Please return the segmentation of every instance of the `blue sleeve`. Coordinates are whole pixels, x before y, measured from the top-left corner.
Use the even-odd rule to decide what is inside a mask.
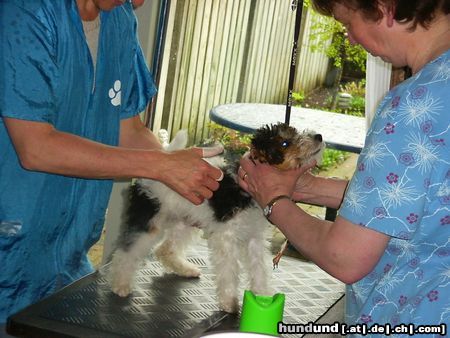
[[[440,98],[445,97],[440,84],[421,85],[424,81],[419,79],[405,84],[387,96],[380,107],[368,133],[365,146],[359,158],[356,171],[350,183],[339,214],[352,223],[362,225],[394,237],[405,239],[411,238],[413,233],[420,230],[421,219],[424,215],[427,195],[434,170],[440,160],[440,152],[444,151],[440,141],[438,130],[448,125],[448,119]]]
[[[43,122],[51,122],[55,119],[56,103],[56,89],[58,85],[58,69],[55,59],[55,38],[48,20],[51,16],[44,13],[44,8],[29,6],[25,9],[9,2],[1,2],[0,6],[1,36],[1,60],[0,103],[0,116]]]
[[[133,61],[131,67],[129,81],[124,94],[124,108],[121,114],[121,119],[129,118],[138,114],[143,111],[150,100],[157,91],[156,87],[145,60],[137,35],[137,27],[135,23],[134,35],[135,43],[135,51],[133,55]]]

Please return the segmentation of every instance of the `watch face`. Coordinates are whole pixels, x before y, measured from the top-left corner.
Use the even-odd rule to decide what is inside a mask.
[[[269,215],[270,211],[270,207],[268,206],[266,206],[263,210],[264,215],[267,216]]]

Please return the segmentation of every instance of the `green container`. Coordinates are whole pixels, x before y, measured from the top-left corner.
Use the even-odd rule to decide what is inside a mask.
[[[244,292],[244,296],[240,322],[240,332],[246,332],[261,333],[275,336],[279,336],[278,329],[278,322],[283,321],[283,316],[285,299],[285,295],[281,293],[278,293],[273,296],[262,296],[253,294],[253,292],[247,290]]]

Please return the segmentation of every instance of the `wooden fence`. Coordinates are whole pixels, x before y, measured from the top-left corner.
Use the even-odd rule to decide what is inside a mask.
[[[171,0],[170,5],[167,29],[155,108],[153,112],[154,117],[153,130],[168,129],[171,135],[180,129],[188,129],[191,141],[198,142],[208,136],[209,110],[219,104],[241,102],[277,103],[282,104],[286,102],[290,59],[293,40],[295,13],[291,9],[291,0]],[[328,58],[322,54],[311,52],[309,46],[310,29],[313,15],[311,11],[305,9],[303,13],[302,28],[299,40],[300,49],[298,55],[297,72],[294,90],[307,92],[323,83],[328,69]]]

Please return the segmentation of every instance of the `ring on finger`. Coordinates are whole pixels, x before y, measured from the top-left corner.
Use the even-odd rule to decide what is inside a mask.
[[[245,174],[246,176],[246,173],[242,167],[240,166],[239,166],[238,171],[238,175],[243,181]],[[243,175],[239,174],[242,173],[243,173]]]
[[[245,172],[242,178],[242,179],[244,182],[247,177],[248,177],[248,173],[246,172]]]

